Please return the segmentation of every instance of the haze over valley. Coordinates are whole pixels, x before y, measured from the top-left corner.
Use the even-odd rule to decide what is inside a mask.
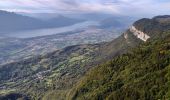
[[[169,0],[141,0],[139,1],[133,0],[54,0],[1,0],[0,3],[0,100],[170,100],[170,91],[169,87],[170,79],[170,11]]]
[[[96,15],[95,14],[87,15],[86,19],[72,18],[68,18],[60,15],[55,18],[50,19],[43,19],[35,17],[29,17],[24,15],[20,15],[20,14],[3,11],[0,11],[1,15],[0,18],[3,19],[4,23],[7,22],[6,24],[1,23],[1,40],[0,38],[1,44],[0,43],[1,50],[1,54],[0,61],[2,63],[7,63],[20,60],[23,59],[29,58],[34,56],[51,52],[57,50],[61,49],[68,46],[83,44],[91,44],[110,41],[117,37],[127,28],[128,28],[135,18],[131,17],[119,16],[107,15],[107,17],[103,17],[100,13],[101,18],[95,19],[90,19],[91,17],[95,17]],[[115,20],[111,21],[112,17],[115,17]],[[125,21],[128,23],[121,23]],[[54,22],[50,21],[54,19]],[[29,23],[26,22],[29,21]],[[87,17],[90,16],[89,18]],[[53,24],[50,23],[55,23]]]

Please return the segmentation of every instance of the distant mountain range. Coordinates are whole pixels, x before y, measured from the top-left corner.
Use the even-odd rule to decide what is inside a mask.
[[[75,13],[71,14],[73,13],[66,14],[52,13],[18,13],[20,14],[36,18],[44,19],[42,20],[54,18],[59,16],[62,15],[66,17],[80,19],[97,21],[107,19],[105,18],[109,18],[115,15],[110,14],[100,13]]]
[[[135,17],[132,17],[120,15],[107,14],[103,13],[85,13],[83,14],[64,14],[64,16],[72,18],[87,20],[92,21],[97,21],[102,25],[99,27],[104,28],[111,28],[126,27],[130,25],[139,18]],[[62,16],[56,13],[37,13],[39,14],[33,13],[32,14],[26,13],[21,13],[21,14],[37,18],[46,19],[55,18],[55,17],[59,17]],[[48,15],[50,16],[47,16]],[[44,15],[44,18],[43,17]]]
[[[0,34],[3,34],[8,32],[12,32],[24,30],[30,30],[34,29],[49,28],[60,27],[72,25],[76,23],[84,21],[84,20],[69,18],[63,16],[59,16],[53,19],[46,20],[46,21],[36,18],[25,16],[18,14],[17,14],[13,12],[0,11]]]

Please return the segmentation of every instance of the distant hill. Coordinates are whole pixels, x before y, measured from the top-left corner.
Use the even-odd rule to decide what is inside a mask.
[[[100,21],[101,26],[99,27],[104,28],[126,28],[127,29],[133,22],[137,20],[137,18],[130,17],[126,16],[113,16],[108,18],[101,20],[103,21]]]
[[[68,16],[70,18],[73,20],[69,20],[68,18],[68,22],[73,21],[74,21],[74,17],[76,19],[79,19],[91,21],[96,21],[100,23],[98,24],[102,24],[98,27],[101,28],[117,28],[121,29],[119,28],[127,29],[129,25],[130,25],[139,18],[133,17],[132,17],[120,15],[107,14],[103,13],[94,13],[72,14],[66,14],[63,16],[56,13],[38,13],[32,14],[24,13],[20,13],[23,15],[31,16],[36,18],[40,18],[41,19],[46,20],[51,18],[52,23],[53,21],[56,22],[57,21],[54,21],[57,18],[57,20],[60,22],[58,23],[62,22],[62,19],[66,17],[66,21]],[[59,19],[61,18],[61,20],[58,20]]]
[[[54,27],[55,26],[56,27],[67,26],[72,25],[79,22],[84,21],[86,20],[77,19],[71,18],[70,18],[60,15],[59,15],[56,17],[45,21],[47,22],[49,26]]]
[[[62,15],[66,17],[78,19],[91,20],[95,21],[98,20],[103,20],[112,16],[114,16],[112,14],[98,13],[93,13],[95,12],[91,13],[72,13],[66,14],[52,13],[25,13],[21,12],[23,13],[17,13],[19,14],[28,16],[36,18],[39,18],[45,20],[58,17],[58,16],[62,16]]]
[[[38,29],[45,28],[49,28],[58,27],[67,26],[83,21],[81,20],[74,19],[70,18],[67,18],[63,16],[60,16],[54,19],[45,21],[39,19],[26,16],[25,16],[18,14],[17,14],[13,12],[0,11],[0,34],[4,34],[4,33],[17,31],[26,30]]]

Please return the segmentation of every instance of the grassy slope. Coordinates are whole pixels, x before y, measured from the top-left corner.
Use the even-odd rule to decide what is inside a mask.
[[[133,50],[127,54],[117,57],[114,59],[91,70],[72,90],[68,96],[69,100],[70,98],[80,100],[101,100],[105,99],[110,100],[133,100],[140,99],[149,100],[166,99],[170,98],[169,84],[170,80],[169,81],[170,75],[170,36],[167,36],[166,39],[162,39],[146,43]]]

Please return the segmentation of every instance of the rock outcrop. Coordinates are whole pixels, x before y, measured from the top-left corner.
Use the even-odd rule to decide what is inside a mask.
[[[141,40],[146,42],[150,37],[150,36],[143,32],[135,28],[135,26],[132,26],[130,29],[130,30],[137,38],[141,39]]]

